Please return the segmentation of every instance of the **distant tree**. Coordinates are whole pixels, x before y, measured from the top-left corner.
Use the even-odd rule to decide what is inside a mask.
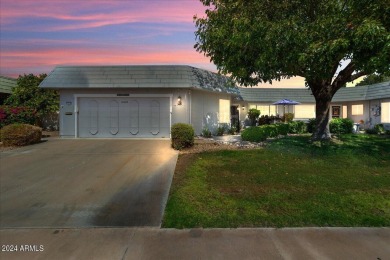
[[[41,74],[38,76],[31,74],[20,76],[17,80],[17,86],[13,88],[12,93],[6,100],[5,103],[7,105],[18,107],[22,106],[31,108],[35,111],[37,116],[41,117],[47,113],[59,111],[59,95],[57,91],[53,90],[43,89],[38,87],[40,83],[44,80],[47,75],[45,74]]]
[[[204,53],[217,67],[220,72],[230,75],[236,82],[245,86],[250,86],[265,82],[298,76],[304,77],[306,84],[310,89],[316,101],[316,128],[311,139],[321,140],[330,138],[329,124],[330,104],[335,93],[348,82],[355,80],[362,76],[374,73],[383,73],[390,70],[390,5],[388,0],[281,0],[277,1],[261,0],[200,0],[207,8],[205,17],[194,17],[197,28],[196,34],[197,42],[194,46],[198,52]]]
[[[356,86],[359,86],[370,85],[387,81],[390,81],[390,73],[386,73],[386,74],[379,75],[377,74],[371,74],[364,77],[363,80],[356,84]]]

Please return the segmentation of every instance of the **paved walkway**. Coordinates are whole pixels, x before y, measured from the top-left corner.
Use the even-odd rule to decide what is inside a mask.
[[[196,229],[184,230],[149,228],[94,228],[90,229],[4,229],[0,230],[2,249],[8,249],[3,245],[17,246],[18,252],[0,252],[0,259],[133,259],[258,259],[364,259],[381,260],[390,259],[390,228],[297,228],[275,229]],[[31,251],[20,252],[27,249]]]

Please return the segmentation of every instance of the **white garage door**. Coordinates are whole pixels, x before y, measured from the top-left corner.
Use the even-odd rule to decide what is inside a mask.
[[[170,138],[170,111],[169,98],[128,98],[116,97],[114,98],[80,98],[78,101],[79,105],[78,126],[78,137],[107,138]]]

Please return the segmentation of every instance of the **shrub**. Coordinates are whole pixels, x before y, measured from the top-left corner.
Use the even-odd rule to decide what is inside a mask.
[[[236,133],[237,131],[236,127],[233,126],[228,129],[228,133],[232,135]]]
[[[307,133],[307,127],[305,122],[303,121],[292,121],[288,123],[289,129],[289,133],[294,134],[300,134]]]
[[[252,127],[253,126],[254,126],[256,122],[256,120],[260,115],[260,110],[258,110],[254,108],[253,108],[249,110],[248,113],[248,118],[250,119]]]
[[[26,124],[9,124],[11,125],[4,126],[1,130],[1,139],[4,146],[23,146],[40,142],[42,135],[42,129],[38,127],[32,125]]]
[[[344,119],[340,118],[335,118],[331,120],[329,125],[330,129],[330,132],[334,134],[345,134],[352,133],[353,131],[353,122],[351,119],[345,118]]]
[[[287,124],[281,123],[277,123],[279,124],[275,124],[275,125],[277,128],[279,135],[287,135],[289,131],[289,125]]]
[[[216,135],[218,136],[222,136],[227,130],[229,126],[227,125],[229,124],[224,123],[222,124],[221,124],[217,127],[216,131]]]
[[[203,128],[201,135],[206,138],[210,138],[212,135],[211,131],[207,128]]]
[[[376,129],[379,135],[380,134],[384,134],[385,132],[384,125],[382,124],[376,124],[374,127],[374,129]]]
[[[261,126],[260,129],[262,129],[264,133],[266,136],[266,138],[271,137],[277,137],[279,134],[278,129],[276,125],[263,125],[265,126]]]
[[[280,122],[283,120],[278,116],[272,116],[264,115],[259,118],[258,123],[259,126],[267,124],[271,124]]]
[[[192,126],[188,124],[181,123],[177,123],[172,126],[171,134],[172,136],[172,147],[175,149],[180,150],[184,148],[193,146],[194,142],[194,130]]]
[[[267,137],[267,136],[264,131],[261,127],[249,127],[242,131],[241,136],[242,140],[247,141],[254,142],[258,142],[265,141]]]
[[[37,121],[37,116],[35,110],[31,108],[27,107],[20,107],[4,106],[0,106],[0,128],[1,128],[7,125],[14,124],[33,124]]]
[[[314,118],[311,119],[310,118],[307,124],[307,131],[310,133],[314,133],[316,124],[316,119]]]
[[[368,134],[378,134],[378,133],[377,129],[373,128],[369,129],[371,128],[369,128],[365,130],[365,133]]]
[[[285,113],[282,118],[282,121],[285,122],[290,122],[292,121],[294,117],[294,113]]]

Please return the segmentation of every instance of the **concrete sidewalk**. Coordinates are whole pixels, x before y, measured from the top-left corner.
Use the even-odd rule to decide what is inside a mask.
[[[0,234],[2,251],[16,247],[19,252],[1,252],[0,259],[161,259],[293,259],[366,259],[381,260],[390,259],[390,228],[309,228],[259,229],[197,229],[183,230],[148,228],[90,228],[86,229],[1,229]]]

